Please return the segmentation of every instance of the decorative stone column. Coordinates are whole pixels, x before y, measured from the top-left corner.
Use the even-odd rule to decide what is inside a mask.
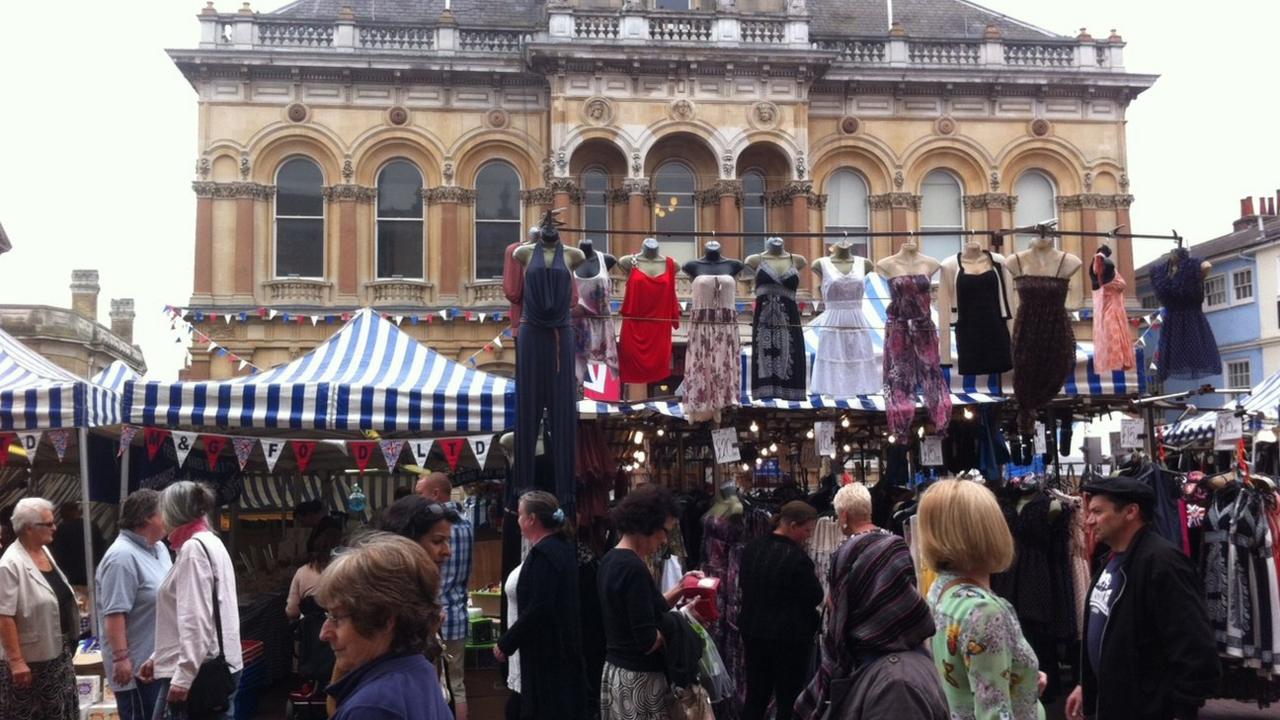
[[[326,200],[336,212],[339,232],[338,255],[338,271],[337,294],[355,299],[359,291],[358,216],[357,203],[370,204],[376,202],[377,192],[375,188],[349,184],[340,184],[324,188],[323,193]]]
[[[869,197],[869,205],[872,210],[890,210],[890,229],[894,232],[905,232],[916,229],[910,214],[918,213],[921,205],[921,196],[906,192],[892,192],[879,195],[873,195]],[[895,236],[892,240],[890,253],[896,253],[907,240],[907,236]]]
[[[213,205],[212,201],[215,183],[209,182],[193,182],[192,187],[197,196],[193,294],[193,298],[208,301],[212,296],[213,236]]]
[[[1113,228],[1099,228],[1097,216],[1099,210],[1111,210],[1115,212],[1116,224],[1125,226],[1124,232],[1132,232],[1129,210],[1134,196],[1127,194],[1108,195],[1091,193],[1058,197],[1059,211],[1071,211],[1078,212],[1080,230],[1087,232],[1106,232]],[[1127,278],[1133,278],[1134,266],[1132,242],[1116,242],[1111,244],[1117,271]],[[1081,256],[1087,267],[1100,245],[1100,238],[1084,237],[1082,241]],[[1126,297],[1136,298],[1136,283],[1129,282],[1125,291]]]
[[[807,180],[790,181],[785,187],[768,194],[769,205],[773,207],[789,207],[787,231],[797,233],[811,233],[810,218],[810,207],[819,205],[821,201],[813,190],[812,182]],[[808,256],[812,259],[822,254],[823,242],[821,238],[811,238],[806,242],[802,239],[797,243],[791,243],[791,247],[807,247]],[[801,273],[801,288],[813,293],[814,273]]]
[[[470,206],[474,204],[476,197],[475,190],[451,186],[423,189],[424,200],[428,203],[440,204],[441,216],[442,236],[447,241],[440,243],[441,268],[443,268],[440,279],[440,293],[442,297],[457,299],[460,293],[461,273],[455,271],[460,268],[461,225],[458,210],[459,205]]]
[[[1000,230],[1012,226],[1012,213],[1016,205],[1017,197],[1002,193],[993,192],[976,195],[966,195],[963,199],[966,210],[985,210],[985,230]],[[1012,252],[1012,246],[1002,244],[998,252],[1007,253]],[[1012,242],[1006,238],[1006,243]]]
[[[740,231],[741,206],[743,198],[742,182],[738,180],[719,180],[711,187],[698,193],[697,198],[699,206],[708,205],[716,205],[716,231],[728,233]],[[730,236],[723,238],[716,238],[720,243],[722,248],[721,252],[725,257],[742,258],[744,241],[741,237]]]
[[[623,191],[628,195],[628,208],[626,229],[636,231],[649,231],[652,227],[650,217],[650,207],[652,203],[652,197],[650,183],[648,178],[628,178],[623,181]],[[628,235],[624,243],[620,243],[618,255],[633,254],[639,251],[643,240],[643,236],[635,235]]]
[[[563,177],[551,178],[547,188],[553,193],[552,209],[562,210],[558,216],[561,221],[567,224],[576,224],[577,220],[573,209],[582,203],[583,194],[580,188],[571,178]]]
[[[521,191],[521,200],[534,216],[531,223],[540,219],[542,214],[554,207],[555,199],[555,193],[549,188],[544,187]],[[562,214],[561,219],[568,221]]]
[[[208,203],[204,207],[198,201],[195,279],[195,294],[200,296],[202,286],[209,288],[203,292],[211,296],[213,291],[214,240],[213,235],[213,200],[233,200],[235,204],[232,292],[241,299],[252,301],[254,294],[254,247],[255,201],[266,202],[275,196],[276,187],[247,181],[221,183],[217,182],[194,182],[193,187],[199,199]]]

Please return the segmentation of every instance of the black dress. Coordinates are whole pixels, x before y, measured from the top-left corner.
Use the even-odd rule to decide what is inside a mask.
[[[752,326],[751,392],[755,399],[804,400],[806,395],[806,354],[799,310],[795,295],[800,282],[798,271],[791,257],[792,265],[779,276],[767,260],[762,259],[756,272],[755,287],[756,300]]]
[[[1190,255],[1182,248],[1172,252],[1165,262],[1158,262],[1151,266],[1150,278],[1153,290],[1165,311],[1159,338],[1157,361],[1157,377],[1161,382],[1170,378],[1191,379],[1216,375],[1221,372],[1222,366],[1217,343],[1203,311],[1204,287],[1201,270],[1202,259]]]
[[[1007,322],[1012,316],[1002,275],[1003,266],[987,251],[992,267],[986,272],[976,274],[966,273],[961,256],[957,255],[958,271],[955,290],[956,298],[955,326],[958,370],[961,375],[978,375],[1008,372],[1013,366],[1010,337]]]

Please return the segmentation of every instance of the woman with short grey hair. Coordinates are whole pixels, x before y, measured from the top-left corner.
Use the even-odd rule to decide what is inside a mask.
[[[43,498],[25,498],[17,503],[12,517],[17,539],[0,557],[0,703],[5,720],[75,720],[79,713],[72,654],[80,630],[80,618],[73,591],[47,547],[54,537],[57,525],[52,504]]]
[[[208,525],[208,516],[216,509],[215,495],[207,485],[182,480],[167,487],[160,496],[159,507],[171,546],[178,556],[157,591],[154,652],[139,670],[138,678],[144,682],[157,681],[155,719],[186,717],[186,704],[192,683],[202,664],[223,654],[237,684],[243,664],[240,642],[236,579],[231,559],[219,537]],[[224,708],[220,702],[215,713],[203,717],[222,718],[234,716],[234,689],[228,697]],[[212,598],[216,593],[218,616],[214,614]]]
[[[833,507],[837,515],[841,529],[846,536],[852,535],[863,530],[872,529],[872,500],[869,490],[860,483],[854,482],[840,488],[833,498]]]

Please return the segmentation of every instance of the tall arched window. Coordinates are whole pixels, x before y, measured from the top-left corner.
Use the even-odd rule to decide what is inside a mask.
[[[843,232],[852,232],[861,233],[869,231],[869,195],[867,185],[862,176],[852,169],[842,168],[835,171],[828,180],[826,187],[827,203],[826,208],[825,233]],[[869,257],[869,237],[850,238],[853,254]],[[827,238],[826,243],[836,242],[840,238]]]
[[[655,228],[657,232],[690,232],[697,230],[697,210],[695,206],[696,179],[692,170],[682,162],[668,161],[659,167],[654,176],[655,206]],[[658,238],[667,250],[663,254],[673,258],[681,265],[695,257],[695,244],[693,236]]]
[[[957,231],[956,236],[932,236],[923,238],[919,249],[925,254],[939,259],[958,253],[962,244],[960,233],[964,228],[964,216],[962,198],[963,191],[959,180],[947,170],[933,170],[925,177],[922,187],[922,199],[920,229],[926,231]]]
[[[1041,171],[1031,170],[1021,174],[1015,184],[1014,190],[1017,200],[1014,210],[1014,227],[1021,227],[1038,224],[1056,217],[1055,200],[1055,189],[1049,177]],[[1018,235],[1015,239],[1015,250],[1019,251],[1028,248],[1037,235]]]
[[[275,276],[280,277],[297,277],[320,278],[324,277],[324,202],[322,194],[323,175],[318,165],[309,158],[296,157],[287,161],[279,168],[276,179],[275,224]]]
[[[499,278],[502,274],[505,248],[521,239],[520,190],[520,179],[515,169],[507,162],[493,161],[483,166],[477,175],[475,210],[476,225],[475,250],[475,279]]]
[[[764,233],[768,231],[767,222],[768,209],[765,194],[766,190],[765,177],[759,170],[751,169],[741,176],[743,192],[741,225],[743,233]],[[762,252],[765,245],[765,237],[743,238],[743,256]]]
[[[597,166],[584,170],[581,180],[583,193],[583,227],[594,230],[608,231],[609,227],[609,212],[608,197],[609,183],[607,173]],[[588,234],[583,237],[591,240],[595,249],[599,252],[608,253],[610,235],[606,232]]]
[[[417,279],[424,277],[424,259],[423,252],[424,232],[422,186],[422,176],[413,164],[403,160],[396,160],[386,165],[379,174],[377,182],[376,257],[377,278],[381,279],[399,277]]]

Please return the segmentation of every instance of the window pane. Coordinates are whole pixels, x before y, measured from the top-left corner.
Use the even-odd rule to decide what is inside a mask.
[[[961,211],[961,189],[957,180],[947,172],[935,170],[926,177],[922,187],[922,200],[921,225],[936,228],[963,227],[963,222]]]
[[[666,163],[657,172],[656,182],[659,194],[668,193],[693,193],[696,188],[694,175],[690,169],[681,163]],[[665,198],[659,197],[659,202],[665,202]]]
[[[592,191],[606,191],[608,188],[608,180],[605,172],[597,168],[587,169],[583,174],[582,181],[583,190],[589,193]]]
[[[1018,227],[1034,225],[1056,217],[1055,200],[1055,192],[1052,184],[1046,175],[1035,171],[1022,173],[1016,183],[1014,190],[1017,200],[1014,212],[1014,224]],[[1033,235],[1020,235],[1015,238],[1015,250],[1025,250],[1037,236]]]
[[[285,163],[278,172],[277,179],[276,210],[278,216],[309,216],[318,217],[323,215],[323,201],[321,190],[323,179],[318,165],[308,159],[296,158]]]
[[[382,278],[400,277],[418,279],[423,278],[423,223],[419,221],[380,220],[377,224],[377,277]]]
[[[923,254],[939,259],[957,254],[961,250],[962,241],[960,236],[931,236],[922,238],[919,247]]]
[[[1252,270],[1242,270],[1233,274],[1234,299],[1237,301],[1247,300],[1253,298],[1252,274]]]
[[[386,166],[379,175],[377,199],[378,207],[377,214],[379,218],[422,218],[421,177],[416,168],[407,162],[397,161]]]
[[[654,8],[661,10],[690,10],[690,0],[655,0]]]
[[[1204,284],[1205,303],[1210,307],[1214,307],[1225,304],[1227,300],[1226,293],[1225,276],[1219,275],[1207,279]]]
[[[841,227],[869,227],[868,191],[865,181],[854,171],[847,169],[841,169],[832,174],[827,186],[827,225]]]
[[[592,229],[608,229],[608,206],[601,204],[584,205],[584,219],[586,227]],[[584,236],[591,240],[596,251],[608,254],[608,235],[604,233],[594,233]]]
[[[870,257],[870,239],[865,237],[850,237],[849,242],[851,247],[850,251],[853,255],[863,257]],[[856,226],[850,227],[828,225],[824,228],[824,232],[829,233],[837,233],[841,232],[856,233],[868,232],[868,228],[864,226],[860,227]],[[835,237],[826,237],[823,242],[827,245],[843,242],[843,238]]]
[[[765,200],[766,185],[762,172],[750,171],[742,176],[743,195],[741,224],[744,233],[767,233],[767,208]],[[742,238],[743,255],[746,256],[762,252],[765,246],[765,237]]]
[[[484,166],[478,174],[476,182],[477,196],[475,210],[477,219],[504,220],[520,220],[519,207],[519,179],[514,169],[505,163],[495,162]]]
[[[697,229],[696,209],[694,205],[695,178],[691,170],[681,163],[667,163],[659,168],[655,176],[655,229],[659,234],[665,232],[691,232]],[[658,239],[664,248],[663,254],[671,257],[681,264],[694,258],[694,239],[690,237],[672,238],[659,235]]]
[[[292,275],[304,277],[323,277],[323,220],[277,219],[276,242],[276,275],[282,277]]]
[[[500,278],[502,274],[505,248],[520,239],[520,222],[504,222],[482,221],[476,224],[476,264],[475,275],[477,279]]]

